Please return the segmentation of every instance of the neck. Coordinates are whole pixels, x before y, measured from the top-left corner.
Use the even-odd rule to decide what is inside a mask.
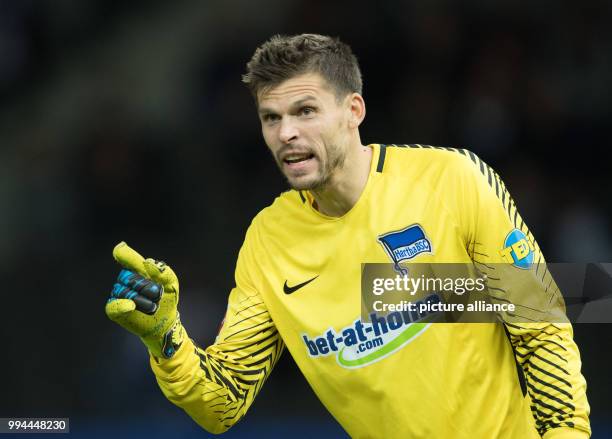
[[[368,179],[372,157],[372,149],[362,145],[359,141],[359,145],[350,149],[342,168],[336,170],[330,181],[324,188],[316,189],[310,191],[314,198],[314,207],[320,212],[328,216],[335,217],[339,217],[345,215],[355,204],[363,192]]]

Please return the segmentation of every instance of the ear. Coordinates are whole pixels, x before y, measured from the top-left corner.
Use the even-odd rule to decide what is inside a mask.
[[[358,128],[361,123],[365,117],[366,112],[365,103],[363,97],[358,93],[352,93],[347,97],[348,101],[347,105],[350,112],[349,123],[349,128]]]

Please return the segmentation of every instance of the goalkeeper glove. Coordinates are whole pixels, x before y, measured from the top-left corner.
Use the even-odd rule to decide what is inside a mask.
[[[124,267],[120,272],[106,305],[105,312],[110,319],[134,334],[139,336],[153,356],[167,358],[172,357],[183,341],[184,330],[181,324],[177,308],[179,296],[179,287],[178,280],[172,269],[163,262],[144,258],[124,242],[120,242],[113,250],[113,256],[118,263]]]

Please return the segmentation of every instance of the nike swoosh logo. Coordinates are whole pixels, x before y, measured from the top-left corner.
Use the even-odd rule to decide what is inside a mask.
[[[283,288],[284,293],[288,295],[293,293],[313,281],[318,277],[318,275],[306,281],[294,286],[288,286],[287,281],[285,281]]]

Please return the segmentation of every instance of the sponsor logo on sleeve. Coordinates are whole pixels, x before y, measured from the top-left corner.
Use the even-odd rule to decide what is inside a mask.
[[[522,231],[518,229],[513,229],[507,236],[504,241],[502,251],[501,249],[500,254],[504,259],[507,262],[518,268],[525,269],[529,269],[533,262],[535,249],[534,245]]]

